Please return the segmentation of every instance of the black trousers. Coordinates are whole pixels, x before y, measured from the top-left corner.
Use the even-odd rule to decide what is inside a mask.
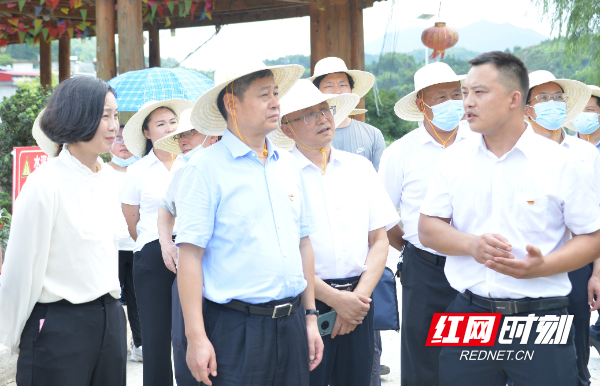
[[[425,347],[430,326],[434,313],[444,312],[455,298],[457,293],[449,284],[446,278],[443,266],[437,266],[423,259],[414,253],[408,248],[404,248],[403,257],[403,268],[401,277],[402,293],[401,352],[401,386],[439,385],[439,355],[441,347]]]
[[[175,376],[177,386],[198,386],[202,384],[195,380],[188,366],[186,361],[187,343],[187,339],[185,335],[185,327],[181,304],[179,296],[176,277],[172,287],[172,309],[171,313],[172,323],[171,337],[172,341]]]
[[[333,340],[330,335],[322,336],[324,347],[322,363],[310,373],[310,386],[369,386],[371,382],[373,355],[375,347],[373,317],[375,304],[371,302],[371,306],[361,325],[358,325],[355,330],[348,334],[336,336]],[[317,300],[316,307],[320,314],[325,314],[333,309],[326,304]],[[336,284],[344,284],[355,280],[342,279],[332,281]]]
[[[108,294],[92,302],[80,304],[72,304],[64,300],[54,303],[36,303],[21,335],[20,352],[17,363],[16,382],[18,386],[126,386],[126,361],[127,357],[126,338],[126,325],[124,312],[120,302]],[[40,330],[41,320],[43,324]]]
[[[576,270],[568,273],[572,286],[572,291],[568,296],[569,300],[568,313],[574,316],[573,324],[575,331],[574,341],[577,357],[578,386],[586,386],[590,385],[590,374],[588,369],[588,365],[590,353],[589,340],[590,316],[588,301],[587,286],[593,270],[590,264]]]
[[[274,319],[269,316],[262,316],[247,314],[224,307],[205,299],[203,304],[205,328],[216,354],[218,376],[211,378],[213,386],[309,386],[309,363],[308,342],[304,309],[301,305],[288,316]]]
[[[171,296],[172,286],[176,275],[167,269],[162,258],[160,243],[156,240],[146,244],[142,250],[135,253],[133,273],[135,290],[139,312],[143,343],[143,380],[144,386],[168,386],[173,385],[173,377],[171,357]]]
[[[134,255],[132,251],[119,251],[119,278],[121,286],[123,289],[127,302],[128,319],[135,347],[142,347],[142,340],[139,316],[137,304],[137,300],[135,294],[133,278],[133,271]]]
[[[442,348],[440,355],[440,385],[447,386],[505,386],[509,377],[515,386],[544,386],[548,385],[575,386],[577,382],[577,374],[575,348],[573,341],[573,326],[566,344],[533,344],[538,335],[537,329],[538,323],[534,321],[527,344],[520,344],[520,339],[513,339],[512,344],[498,344],[498,337],[493,347],[469,346],[465,347],[457,346],[446,346]],[[459,294],[447,309],[447,313],[490,313],[489,309],[477,306]],[[526,316],[533,313],[537,316],[550,315],[568,315],[567,307],[556,310],[520,313],[513,316]],[[487,356],[482,360],[477,359],[481,351],[492,352],[504,351],[503,360],[492,359]],[[468,359],[473,350],[478,350],[473,361]],[[532,357],[524,359],[525,352],[532,353]],[[498,330],[499,336],[504,317],[503,317]],[[512,358],[508,357],[508,350],[512,350]],[[467,356],[463,355],[465,351],[470,352]],[[520,352],[520,361],[518,358]]]

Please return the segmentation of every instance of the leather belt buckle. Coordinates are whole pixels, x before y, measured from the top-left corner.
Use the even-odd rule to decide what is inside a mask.
[[[517,302],[515,301],[491,301],[491,311],[494,312],[505,314],[514,314],[518,313],[517,310]]]
[[[279,318],[287,316],[289,316],[291,313],[293,306],[290,302],[285,304],[275,306],[273,311],[272,318]]]
[[[338,290],[343,291],[352,291],[352,288],[353,284],[351,283],[347,283],[349,284],[331,284],[332,287]]]

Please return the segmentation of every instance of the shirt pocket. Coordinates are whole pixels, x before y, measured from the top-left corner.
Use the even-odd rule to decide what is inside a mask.
[[[542,232],[546,230],[547,226],[548,198],[547,196],[529,196],[521,192],[516,192],[514,197],[513,216],[516,222],[517,228],[525,232]]]

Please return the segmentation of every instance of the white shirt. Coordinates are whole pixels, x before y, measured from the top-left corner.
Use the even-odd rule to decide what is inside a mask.
[[[417,128],[396,141],[385,150],[381,159],[379,174],[380,178],[390,197],[394,206],[400,205],[400,214],[405,234],[403,238],[417,247],[431,253],[440,254],[432,249],[423,247],[418,237],[418,224],[421,206],[426,194],[434,168],[440,156],[444,150],[443,146],[435,141],[433,137],[426,130],[421,120]],[[454,143],[451,147],[473,134],[468,126],[459,125]]]
[[[314,253],[315,273],[321,279],[334,279],[358,276],[368,268],[365,264],[369,249],[368,240],[369,232],[384,227],[388,230],[398,223],[399,217],[369,160],[361,156],[332,148],[326,174],[322,175],[320,170],[295,147],[292,152],[301,166],[307,192],[307,197],[312,207],[318,228],[317,232],[311,234],[310,238]]]
[[[568,239],[568,228],[576,234],[590,234],[600,229],[600,206],[589,204],[596,201],[589,175],[570,151],[554,142],[535,134],[528,123],[527,128],[510,152],[498,158],[487,149],[482,135],[473,133],[473,137],[452,146],[442,154],[434,172],[421,212],[426,215],[452,219],[452,225],[458,230],[472,234],[497,233],[509,240],[515,259],[523,259],[527,253],[525,248],[529,244],[539,247],[544,256],[562,247]],[[475,261],[472,256],[448,256],[445,266],[445,272],[451,286],[461,293],[467,289],[480,296],[496,298],[509,298],[566,296],[572,288],[566,273],[532,279],[516,279],[496,272]]]
[[[183,168],[180,168],[174,172],[171,180],[165,193],[160,202],[160,206],[167,211],[171,213],[173,217],[177,217],[176,206],[175,202],[176,198],[179,188],[179,184]]]
[[[156,156],[153,150],[140,160],[128,167],[126,180],[121,193],[121,199],[123,204],[132,205],[139,205],[140,218],[136,227],[137,237],[134,252],[140,251],[146,244],[159,238],[157,225],[159,204],[176,170],[186,164],[181,157],[176,157],[170,170],[170,172]],[[176,228],[172,233],[176,235]]]
[[[30,175],[15,203],[10,235],[2,275],[2,285],[0,289],[0,342],[17,352],[23,328],[36,302],[49,303],[64,299],[75,304],[87,303],[109,293],[116,299],[121,295],[118,277],[118,240],[128,233],[119,202],[119,180],[115,170],[103,164],[99,173],[93,173],[65,149],[58,156],[47,162]]]
[[[130,235],[119,240],[119,250],[122,251],[132,251],[135,247],[135,242],[131,237]],[[124,185],[127,176],[126,171],[122,172],[118,170],[115,169],[115,171],[119,177],[119,183],[120,181],[119,190],[121,191],[120,187]],[[109,166],[111,166],[110,163]]]
[[[588,142],[574,136],[570,136],[565,133],[563,128],[563,141],[560,145],[566,148],[572,150],[574,155],[583,163],[583,167],[591,174],[593,188],[596,195],[597,201],[600,205],[600,154],[595,146]]]

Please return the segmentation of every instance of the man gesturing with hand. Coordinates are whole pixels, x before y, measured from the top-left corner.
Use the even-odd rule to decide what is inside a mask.
[[[597,201],[589,177],[568,150],[534,133],[523,117],[529,80],[527,70],[521,61],[513,55],[496,51],[483,54],[469,62],[472,66],[462,87],[467,118],[471,128],[477,135],[452,147],[443,153],[433,175],[421,212],[419,224],[419,237],[423,245],[447,255],[445,273],[451,286],[460,293],[445,311],[451,313],[501,313],[505,316],[533,316],[557,320],[567,315],[568,297],[572,287],[566,273],[591,262],[600,255],[600,207],[588,203]],[[577,385],[576,356],[571,332],[565,344],[534,344],[539,322],[534,322],[529,340],[512,339],[512,343],[495,344],[490,350],[528,350],[535,353],[527,362],[510,360],[460,361],[461,347],[444,346],[440,354],[440,385],[472,385],[503,384],[510,378],[515,385]],[[567,242],[569,231],[577,235]]]

